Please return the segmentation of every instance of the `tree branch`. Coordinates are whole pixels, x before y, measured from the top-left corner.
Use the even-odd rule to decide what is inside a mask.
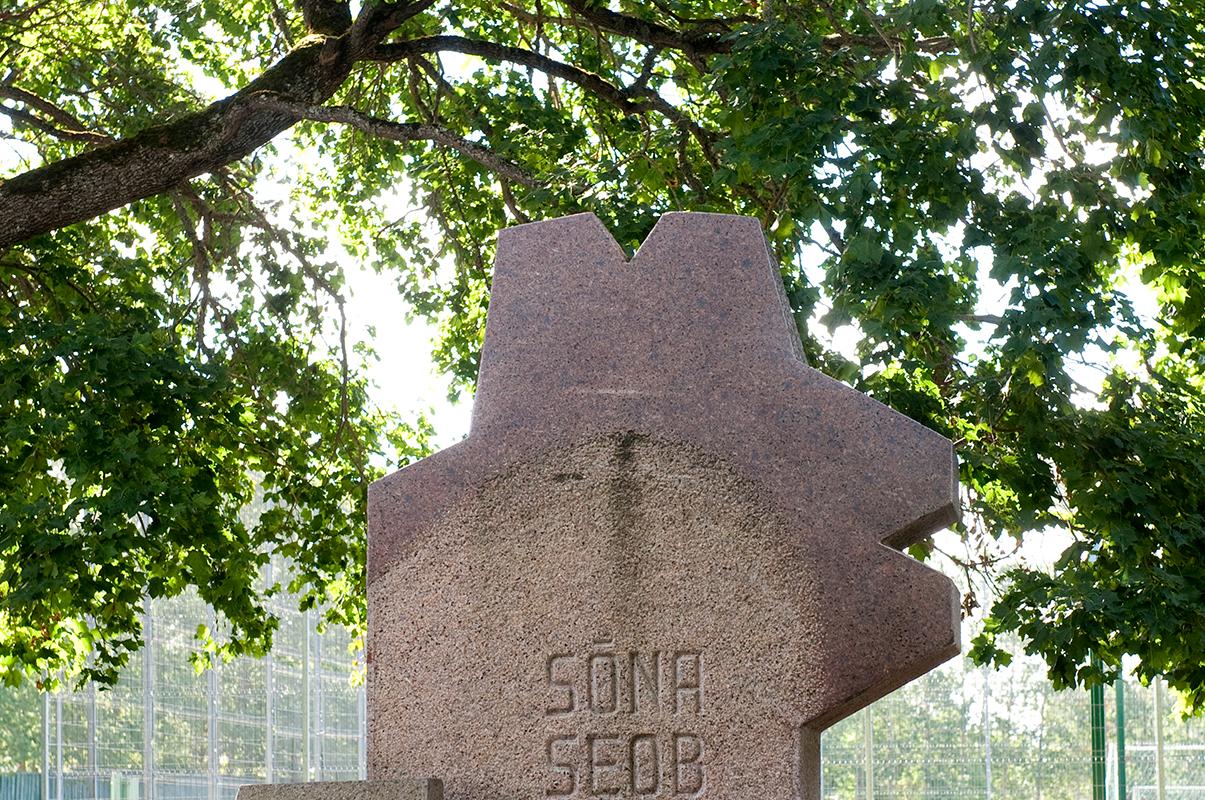
[[[714,161],[710,135],[693,120],[665,100],[655,91],[641,84],[639,80],[633,86],[624,88],[611,83],[597,74],[557,60],[531,50],[453,35],[438,35],[401,42],[380,44],[369,57],[379,61],[392,62],[407,59],[417,55],[441,52],[453,52],[480,57],[490,61],[503,61],[527,66],[576,85],[619,108],[626,115],[654,109],[696,138],[709,160]]]
[[[715,33],[716,20],[708,20],[707,24],[693,30],[679,31],[661,24],[613,11],[600,4],[596,4],[588,0],[568,0],[566,4],[578,14],[599,28],[652,46],[679,50],[693,57],[730,51],[732,43]]]
[[[358,51],[369,49],[379,43],[390,33],[398,28],[402,23],[435,4],[435,0],[411,0],[407,2],[367,2],[351,29],[353,47]]]
[[[277,0],[270,0],[270,12],[274,23],[286,44],[291,48],[295,43],[293,35],[289,27],[289,23],[287,15]]]
[[[346,0],[299,0],[298,4],[301,9],[306,29],[312,34],[317,34],[333,36],[341,36],[352,24],[352,16],[350,8]]]
[[[255,101],[258,95],[269,93],[303,103],[323,103],[344,83],[355,63],[395,26],[431,5],[434,0],[418,0],[408,3],[376,4],[363,11],[373,14],[373,25],[352,25],[342,36],[310,35],[242,90],[199,111],[144,130],[131,137],[22,173],[0,184],[0,252],[23,240],[112,211],[136,200],[166,191],[186,180],[241,159],[292,125],[297,119]]]
[[[822,218],[819,221],[834,248],[837,255],[843,254],[846,248],[846,244],[841,234],[836,229],[828,219]]]
[[[50,4],[51,0],[38,0],[25,8],[15,11],[0,11],[0,23],[9,24],[25,20],[32,16],[38,11]]]
[[[612,11],[604,7],[594,5],[588,0],[569,0],[568,5],[580,16],[580,20],[566,17],[543,17],[544,21],[565,26],[603,30],[640,42],[648,46],[674,50],[685,53],[697,67],[703,68],[699,56],[730,52],[732,42],[723,36],[741,24],[758,22],[756,18],[746,15],[739,15],[729,18],[693,19],[679,17],[667,8],[657,5],[680,22],[693,25],[690,29],[680,31],[659,23]],[[910,49],[934,54],[949,52],[957,48],[954,40],[946,35],[910,40],[898,35],[883,38],[850,33],[839,26],[829,3],[822,3],[838,32],[823,37],[821,44],[830,50],[859,46],[881,56]],[[524,22],[536,22],[537,16],[509,2],[499,3],[503,9]]]
[[[730,17],[715,17],[697,18],[687,17],[675,12],[669,4],[660,0],[653,0],[653,5],[680,24],[690,25],[699,32],[710,30],[716,32],[728,32],[736,23],[757,23],[763,21],[758,17],[746,14],[741,14]]]
[[[85,141],[94,143],[111,141],[108,137],[88,131],[62,129],[25,110],[2,105],[0,105],[0,112],[14,120],[22,122],[29,126],[62,140]]]
[[[500,0],[497,5],[519,20],[530,24],[542,26],[547,25],[555,25],[565,27],[586,27],[587,23],[577,19],[552,15],[534,13],[514,4]]]
[[[0,185],[0,252],[25,239],[94,217],[134,201],[167,190],[186,180],[242,158],[289,127],[295,121],[279,112],[257,108],[249,96],[266,90],[290,95],[306,101],[324,101],[344,82],[354,60],[342,40],[316,36],[307,38],[244,89],[205,108],[165,124],[152,126],[129,138],[15,176]]]
[[[636,100],[622,89],[596,74],[557,60],[531,50],[453,35],[437,35],[400,42],[385,43],[377,46],[369,56],[373,61],[394,62],[420,55],[442,52],[455,52],[467,55],[473,55],[492,61],[504,61],[524,65],[579,86],[618,107],[626,113],[636,113],[644,109],[645,104]]]
[[[670,28],[630,17],[626,19],[656,26],[664,37],[676,37],[676,41],[683,41],[710,33],[727,33],[741,23],[755,23],[759,21],[756,17],[743,14],[727,18],[687,18],[676,14],[663,3],[655,3],[657,7],[680,23],[692,25],[692,30],[679,33]],[[596,22],[583,16],[567,17],[535,13],[515,4],[503,1],[496,4],[501,8],[519,20],[530,24],[555,25],[564,27],[583,28],[596,31],[605,28]],[[624,31],[607,29],[611,32],[641,41],[646,41],[635,35],[630,35]],[[623,27],[632,34],[639,33],[639,26],[629,24]]]
[[[451,35],[439,35],[385,44],[383,39],[412,17],[435,4],[433,0],[403,0],[399,2],[369,2],[353,22],[346,13],[346,0],[297,0],[312,29],[341,32],[308,36],[245,88],[201,110],[149,128],[121,141],[102,141],[103,134],[88,131],[69,112],[25,91],[3,85],[4,96],[30,109],[4,107],[2,112],[57,136],[98,144],[81,154],[25,172],[0,183],[0,253],[19,241],[104,214],[141,198],[164,192],[195,176],[214,171],[244,157],[295,123],[298,117],[265,97],[318,109],[343,85],[357,60],[390,62],[446,51],[523,65],[546,74],[552,87],[558,80],[573,84],[627,114],[655,111],[700,142],[704,155],[715,164],[711,133],[648,86],[656,56],[650,54],[634,84],[624,88],[597,74],[529,49]],[[695,27],[682,31],[579,0],[568,0],[575,14],[601,29],[644,42],[650,47],[676,49],[698,64],[699,54],[725,51],[731,41],[717,32],[727,20],[689,20]],[[491,151],[435,127],[421,135],[404,124],[353,116],[354,109],[343,109],[335,121],[359,126],[370,125],[391,138],[426,138],[457,150],[518,184],[531,185],[534,179],[512,164],[507,166]],[[831,46],[887,47],[878,37],[858,37],[847,33],[836,35]],[[954,46],[948,38],[938,37],[904,43],[904,47],[937,50]]]
[[[324,106],[293,102],[274,97],[264,97],[261,102],[266,107],[291,116],[298,120],[345,124],[372,135],[400,142],[431,141],[456,151],[511,182],[532,188],[542,185],[537,179],[517,165],[502,158],[489,148],[462,138],[444,127],[428,123],[400,122],[373,117],[347,106]]]
[[[31,108],[41,112],[61,127],[53,130],[54,135],[64,138],[102,142],[113,141],[107,135],[93,131],[66,110],[32,93],[12,85],[0,84],[0,98],[17,101]],[[44,123],[29,122],[41,127]]]
[[[969,314],[960,316],[956,318],[961,321],[975,323],[997,325],[1002,324],[1004,320],[1002,316],[993,314]]]
[[[935,54],[947,53],[957,49],[957,43],[949,36],[939,36],[910,40],[902,36],[887,38],[850,33],[838,33],[825,36],[821,43],[826,47],[833,50],[848,47],[861,47],[877,55],[896,54],[910,50]]]

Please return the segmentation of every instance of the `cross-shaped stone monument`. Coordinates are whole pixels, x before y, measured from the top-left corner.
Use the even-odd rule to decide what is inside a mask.
[[[447,800],[533,800],[537,798],[706,798],[710,800],[809,800],[819,795],[819,731],[959,652],[959,616],[952,582],[895,550],[955,521],[957,469],[949,440],[806,366],[779,277],[757,220],[732,215],[665,214],[631,261],[595,216],[586,214],[505,229],[500,236],[471,434],[465,441],[374,483],[370,493],[368,689],[370,778],[441,777]]]

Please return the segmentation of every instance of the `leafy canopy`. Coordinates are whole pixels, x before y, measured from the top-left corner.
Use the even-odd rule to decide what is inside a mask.
[[[665,210],[732,211],[761,219],[777,258],[810,363],[956,440],[965,495],[966,568],[993,571],[1001,542],[1069,540],[1053,567],[1009,570],[972,656],[1002,662],[1004,635],[1018,633],[1060,686],[1107,679],[1131,653],[1144,680],[1161,673],[1198,708],[1205,706],[1205,189],[1205,6],[1191,1],[818,0],[805,2],[535,0],[368,3],[304,0],[295,8],[273,0],[21,0],[0,13],[0,117],[8,117],[0,206],[0,669],[9,681],[64,670],[107,681],[138,644],[141,602],[196,586],[225,622],[225,637],[202,648],[215,657],[265,650],[274,627],[258,575],[269,547],[294,559],[305,603],[324,602],[331,620],[363,628],[364,486],[388,464],[423,454],[429,429],[403,425],[371,406],[354,343],[341,336],[343,275],[325,240],[394,278],[415,313],[439,323],[436,362],[471,391],[482,334],[495,229],[518,222],[590,209],[632,248]],[[399,214],[399,194],[421,203],[426,219]],[[239,512],[255,499],[269,509],[252,519]]]

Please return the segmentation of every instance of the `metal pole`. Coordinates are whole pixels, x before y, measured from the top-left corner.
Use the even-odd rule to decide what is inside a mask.
[[[1125,715],[1125,678],[1119,675],[1115,685],[1116,725],[1116,740],[1117,766],[1116,770],[1118,791],[1118,800],[1126,800],[1127,791],[1126,770]]]
[[[143,779],[144,793],[147,800],[155,799],[154,771],[155,685],[154,662],[154,651],[155,631],[150,598],[144,600],[144,616],[143,683]]]
[[[218,776],[219,772],[218,755],[218,733],[217,694],[218,690],[217,675],[217,664],[212,664],[209,668],[207,678],[208,724],[208,794],[209,800],[218,800]],[[215,635],[216,623],[216,614],[211,607],[209,613],[209,622],[211,635]]]
[[[863,712],[863,736],[866,800],[874,800],[874,767],[873,748],[874,744],[873,735],[873,718],[872,709],[869,705]]]
[[[265,658],[265,688],[266,694],[265,717],[265,774],[266,782],[270,784],[274,782],[274,705],[275,679],[273,649],[270,649]],[[267,565],[267,586],[273,586],[273,560],[270,556]]]
[[[100,795],[99,786],[99,767],[97,749],[96,696],[95,683],[89,682],[87,692],[87,704],[88,770],[91,775],[92,795],[93,800],[99,800]]]
[[[1164,717],[1165,713],[1163,695],[1163,682],[1161,678],[1156,678],[1154,682],[1155,698],[1155,717],[1156,785],[1156,800],[1166,800],[1166,783],[1164,759]]]
[[[62,697],[60,693],[56,693],[55,704],[56,752],[56,769],[57,777],[56,794],[57,800],[63,800],[63,768]]]
[[[366,684],[362,684],[358,687],[356,700],[357,712],[358,765],[358,776],[360,780],[367,780],[366,737]]]
[[[982,721],[985,753],[984,757],[985,777],[985,791],[984,795],[986,800],[992,800],[992,749],[990,703],[991,694],[990,683],[991,669],[985,665],[982,669],[983,677],[983,700]]]
[[[324,749],[325,723],[323,695],[322,636],[315,631],[314,644],[315,659],[314,670],[314,697],[316,722],[315,731],[315,757],[316,777],[320,780],[325,776],[324,763]]]
[[[310,770],[310,724],[311,698],[309,677],[310,663],[310,613],[307,609],[303,616],[304,637],[302,665],[302,689],[304,699],[302,721],[302,732],[304,744],[302,751],[303,762],[302,764],[303,782],[311,781]]]
[[[1106,800],[1106,728],[1103,684],[1097,683],[1089,686],[1090,700],[1090,725],[1092,764],[1092,791],[1093,800]],[[1100,670],[1101,664],[1099,659],[1093,656],[1091,660],[1094,667]]]
[[[51,800],[50,793],[50,697],[48,692],[43,691],[42,736],[42,777],[41,800]]]

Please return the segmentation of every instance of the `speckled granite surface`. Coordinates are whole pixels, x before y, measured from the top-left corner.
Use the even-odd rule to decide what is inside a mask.
[[[239,787],[237,800],[443,800],[442,785],[439,780],[423,779],[399,779],[393,780],[318,782],[290,784],[250,784]]]
[[[887,547],[915,541],[956,519],[956,471],[951,442],[805,365],[777,273],[755,219],[713,214],[667,214],[630,261],[592,214],[528,224],[501,231],[472,432],[467,440],[375,483],[370,492],[369,575],[369,777],[426,774],[442,777],[448,800],[511,800],[552,797],[806,799],[817,793],[820,730],[958,653],[957,595],[948,579]]]

